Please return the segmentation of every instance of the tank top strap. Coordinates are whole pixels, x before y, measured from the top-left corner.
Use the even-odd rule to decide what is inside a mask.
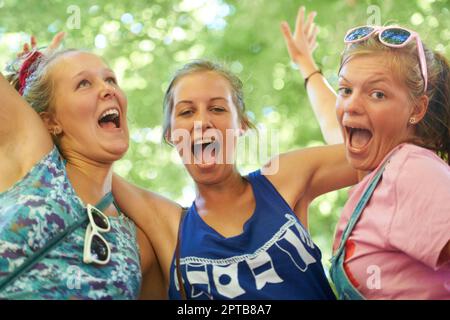
[[[255,199],[256,203],[261,203],[262,209],[265,203],[269,203],[285,210],[288,212],[292,211],[289,205],[270,181],[267,177],[262,174],[260,169],[252,172],[247,176],[247,178],[253,187]]]

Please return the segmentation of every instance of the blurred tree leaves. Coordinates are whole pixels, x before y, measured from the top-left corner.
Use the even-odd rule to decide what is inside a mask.
[[[257,123],[279,132],[281,152],[300,147],[323,144],[319,128],[310,108],[300,75],[291,65],[280,30],[280,21],[287,20],[293,28],[298,6],[305,5],[308,11],[318,11],[316,22],[320,28],[318,38],[319,46],[314,55],[330,82],[335,85],[340,53],[343,48],[343,36],[350,27],[377,22],[384,24],[396,23],[419,32],[426,45],[450,57],[450,8],[448,0],[387,0],[381,1],[341,0],[337,1],[319,0],[298,1],[240,0],[138,1],[134,0],[108,1],[62,1],[0,0],[0,62],[3,67],[31,34],[36,35],[41,45],[48,43],[56,32],[64,30],[67,34],[64,46],[89,49],[104,57],[118,75],[121,85],[128,94],[131,146],[125,158],[117,163],[116,170],[131,181],[187,205],[193,200],[194,193],[193,184],[171,148],[161,142],[162,103],[164,91],[173,71],[190,59],[204,57],[226,62],[244,81],[247,105],[250,115]],[[346,198],[346,190],[323,195],[313,203],[310,214],[310,229],[316,242],[322,249],[326,265],[329,257],[335,224]],[[70,20],[74,15],[73,7],[79,11],[80,28],[70,28]],[[246,163],[240,160],[243,173],[258,167],[262,163]]]

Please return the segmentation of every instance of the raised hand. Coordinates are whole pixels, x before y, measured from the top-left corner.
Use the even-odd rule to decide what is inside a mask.
[[[56,50],[60,45],[65,36],[65,32],[60,32],[55,35],[50,44],[47,48],[46,50],[51,52],[52,51]]]
[[[43,52],[43,54],[49,54],[58,48],[62,41],[65,36],[65,32],[58,32],[54,37],[49,45]],[[18,53],[16,57],[20,58],[29,54],[31,50],[32,51],[36,49],[37,45],[37,41],[35,36],[31,36],[30,43],[26,43],[23,45],[22,52]]]
[[[317,46],[316,38],[318,31],[318,27],[313,23],[317,12],[311,12],[305,19],[305,7],[300,7],[296,19],[294,35],[291,31],[287,22],[283,20],[281,27],[288,51],[292,61],[298,66],[299,71],[304,79],[309,79],[306,87],[309,100],[315,115],[318,121],[325,140],[328,144],[342,143],[343,139],[335,113],[336,94],[325,78],[326,77],[320,76],[320,71],[313,58],[313,53]]]
[[[281,28],[291,60],[295,63],[302,69],[309,69],[303,71],[309,71],[311,65],[315,65],[312,54],[317,47],[316,36],[317,38],[318,28],[314,23],[314,19],[317,13],[315,12],[310,12],[305,22],[305,8],[301,7],[298,12],[296,20],[294,35],[292,33],[289,25],[286,21],[282,21]]]
[[[31,50],[33,50],[36,48],[36,44],[37,44],[35,36],[31,36],[30,44],[27,43],[24,44],[23,47],[22,51],[17,54],[18,59],[19,58],[22,57],[26,55],[30,52],[30,46],[31,44]]]

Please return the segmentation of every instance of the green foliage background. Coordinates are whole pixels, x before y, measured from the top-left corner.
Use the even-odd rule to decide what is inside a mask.
[[[298,7],[304,4],[308,11],[318,11],[316,22],[320,27],[318,38],[319,46],[314,55],[330,82],[335,86],[340,52],[343,48],[343,36],[350,27],[372,23],[396,23],[417,31],[428,46],[450,57],[450,8],[448,0],[395,0],[374,1],[344,0],[334,1],[318,0],[300,1],[238,0],[140,1],[133,0],[61,1],[0,0],[0,66],[5,66],[31,34],[36,35],[40,44],[47,44],[56,32],[64,30],[67,34],[64,46],[89,49],[104,57],[116,72],[129,100],[129,121],[131,129],[131,146],[126,156],[116,164],[115,170],[131,181],[186,205],[192,202],[194,195],[193,184],[173,150],[161,142],[162,100],[164,91],[173,71],[190,59],[204,57],[226,62],[244,80],[247,107],[254,122],[279,132],[279,152],[307,146],[324,144],[318,125],[310,108],[300,75],[290,62],[280,30],[279,23],[286,19],[293,26]],[[316,243],[322,249],[324,264],[328,266],[334,229],[340,212],[346,199],[346,189],[325,195],[314,201],[310,211],[310,229]],[[239,160],[243,174],[258,167],[263,159],[248,162]],[[73,28],[77,11],[79,15],[79,28]]]

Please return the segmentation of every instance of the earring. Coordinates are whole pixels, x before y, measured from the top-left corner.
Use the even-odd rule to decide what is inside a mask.
[[[52,130],[52,134],[55,136],[59,135],[61,133],[61,129],[59,128],[53,128]]]
[[[415,118],[413,117],[409,119],[409,123],[411,124],[415,124]]]

